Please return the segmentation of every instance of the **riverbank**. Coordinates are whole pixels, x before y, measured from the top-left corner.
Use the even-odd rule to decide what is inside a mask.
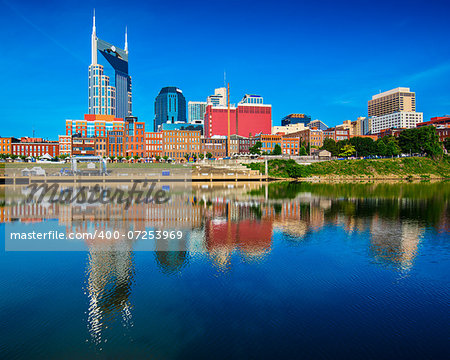
[[[388,180],[411,179],[450,179],[450,160],[447,155],[441,159],[437,160],[424,157],[416,157],[385,159],[338,160],[329,161],[307,165],[301,165],[292,160],[272,160],[268,161],[268,174],[270,178],[277,179],[299,179],[308,181],[327,180],[332,180],[336,181],[361,179],[366,180]],[[253,170],[257,170],[264,174],[265,168],[265,163],[251,163],[246,166]]]

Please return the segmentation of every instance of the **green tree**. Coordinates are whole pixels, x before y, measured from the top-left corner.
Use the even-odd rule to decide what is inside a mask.
[[[322,150],[323,149],[329,151],[332,155],[333,156],[338,156],[339,154],[339,148],[337,144],[333,139],[329,138],[325,138],[323,142]]]
[[[347,157],[351,156],[356,152],[355,148],[351,145],[349,144],[345,144],[347,145],[344,145],[339,154],[339,156],[342,156]]]
[[[164,158],[163,159],[166,161],[167,161],[169,157],[166,155],[162,157]]]
[[[199,157],[202,161],[204,158],[204,154],[199,154]]]
[[[387,151],[385,142],[381,139],[378,139],[377,142],[377,155],[382,156],[386,156],[386,153]]]
[[[138,155],[134,155],[133,157],[136,161],[137,159],[138,161],[139,157]]]
[[[450,151],[450,138],[445,138],[443,143],[445,148],[449,153]]]
[[[402,153],[415,153],[424,154],[430,157],[437,157],[442,155],[443,151],[438,135],[434,126],[419,127],[421,128],[407,129],[402,131],[399,136],[399,143]]]
[[[275,146],[272,153],[274,155],[280,155],[282,154],[282,150],[280,145],[279,144],[275,144]]]
[[[305,146],[302,145],[300,148],[300,155],[303,156],[308,155],[307,151],[305,147]]]
[[[209,152],[206,154],[206,158],[209,159],[213,157],[212,153]]]
[[[373,139],[369,138],[361,137],[354,137],[349,140],[350,144],[355,147],[356,152],[358,156],[362,156],[364,157],[374,155],[376,155],[377,151],[376,143],[375,143]]]
[[[259,141],[257,141],[253,146],[249,148],[250,155],[251,154],[261,154],[262,143]]]
[[[398,142],[396,138],[394,137],[388,137],[386,141],[384,141],[384,142],[386,146],[385,151],[385,155],[388,156],[398,156],[401,152],[401,150],[398,144]]]

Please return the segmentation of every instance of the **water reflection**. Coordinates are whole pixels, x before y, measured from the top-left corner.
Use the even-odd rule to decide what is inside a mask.
[[[112,243],[90,244],[89,249],[86,274],[87,278],[87,294],[89,299],[88,318],[88,328],[92,341],[96,344],[100,344],[105,330],[111,324],[119,320],[126,329],[132,326],[132,305],[129,299],[133,283],[134,273],[135,272],[131,245],[129,241],[120,241]]]
[[[226,269],[234,252],[238,254],[246,261],[261,260],[270,254],[273,244],[273,234],[280,233],[285,241],[298,243],[321,231],[327,226],[341,227],[348,235],[367,232],[370,239],[369,251],[376,260],[404,269],[413,265],[421,235],[426,228],[432,228],[438,232],[448,232],[448,201],[450,192],[448,183],[352,184],[275,183],[267,185],[253,184],[236,187],[194,187],[190,193],[182,192],[175,195],[169,203],[162,205],[144,204],[132,205],[126,212],[121,205],[113,204],[82,206],[69,206],[45,203],[26,204],[21,199],[20,187],[16,190],[13,202],[9,201],[11,193],[0,210],[1,221],[31,223],[54,219],[69,232],[93,232],[97,230],[116,231],[121,239],[130,231],[154,229],[182,229],[186,235],[178,242],[158,240],[154,245],[156,262],[162,271],[168,274],[176,273],[189,265],[190,254],[206,252],[214,265]],[[146,242],[139,240],[131,241],[125,244],[97,238],[87,241],[91,262],[95,265],[102,258],[108,268],[121,257],[112,256],[120,250],[115,247],[124,247],[127,253]],[[100,248],[112,253],[99,257]]]

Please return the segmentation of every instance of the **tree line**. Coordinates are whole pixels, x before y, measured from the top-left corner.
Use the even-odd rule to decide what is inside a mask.
[[[345,140],[335,141],[329,138],[325,139],[321,148],[327,150],[334,156],[355,156],[359,157],[382,156],[397,156],[401,154],[420,155],[424,155],[432,157],[440,157],[443,153],[443,145],[440,141],[435,127],[430,126],[420,128],[406,129],[401,132],[398,137],[392,136],[386,136],[375,141],[373,139],[364,137],[355,137]],[[447,140],[444,144],[446,149],[448,150],[449,143]]]

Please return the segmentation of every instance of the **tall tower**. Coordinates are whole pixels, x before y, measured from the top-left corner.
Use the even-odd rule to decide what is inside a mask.
[[[92,34],[91,37],[91,64],[89,67],[89,105],[88,114],[95,114],[113,115],[118,118],[124,118],[132,114],[131,79],[128,72],[128,52],[127,29],[125,31],[125,46],[123,50],[105,41],[98,38],[96,33],[95,10],[94,10]],[[98,53],[99,51],[115,71],[114,86],[110,84],[110,80],[109,76],[104,75],[104,66],[98,63]]]

